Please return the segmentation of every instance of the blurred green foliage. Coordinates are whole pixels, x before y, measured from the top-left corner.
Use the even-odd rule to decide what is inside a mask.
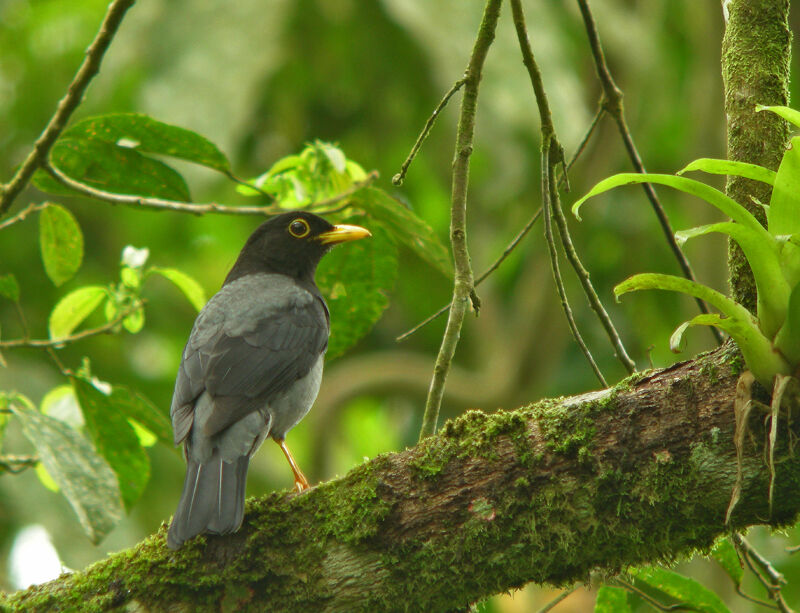
[[[483,6],[478,0],[385,0],[369,3],[341,0],[208,2],[200,6],[181,0],[158,0],[133,7],[72,124],[98,114],[137,112],[202,134],[224,151],[238,177],[256,176],[316,140],[333,143],[366,170],[381,173],[375,185],[406,205],[443,242],[447,237],[456,98],[441,116],[400,189],[390,183],[440,96],[462,75]],[[376,327],[349,352],[328,362],[318,404],[290,436],[300,465],[313,467],[312,481],[342,474],[364,457],[414,444],[443,321],[434,322],[398,347],[392,339],[449,301],[451,284],[410,246],[396,240],[400,263],[389,306]],[[624,94],[628,120],[649,171],[674,173],[691,158],[724,156],[724,121],[719,59],[722,22],[718,4],[595,0],[593,6],[610,66]],[[0,294],[18,294],[33,338],[47,338],[49,313],[60,298],[83,286],[106,286],[120,275],[120,254],[126,245],[149,249],[151,270],[177,269],[197,281],[206,295],[214,294],[258,218],[134,210],[77,197],[63,197],[83,232],[83,264],[74,277],[39,253],[40,226],[32,217],[0,233]],[[540,232],[536,229],[481,288],[482,317],[467,320],[443,407],[445,418],[470,407],[512,407],[536,398],[591,389],[596,381],[570,337],[555,296]],[[504,17],[488,59],[480,99],[470,180],[469,235],[473,265],[479,274],[495,259],[539,205],[537,115],[510,22]],[[0,4],[0,175],[9,177],[49,119],[105,12],[104,0],[6,0]],[[588,210],[583,224],[573,224],[574,239],[600,295],[639,366],[671,364],[668,341],[673,323],[695,316],[694,302],[677,295],[637,295],[619,306],[612,301],[612,286],[639,271],[678,272],[644,196],[631,188]],[[30,522],[46,525],[66,566],[76,568],[140,540],[171,515],[184,477],[182,459],[168,445],[158,444],[146,449],[151,475],[139,502],[98,547],[88,542],[63,496],[43,489],[32,470],[0,479],[0,588],[8,589],[7,556],[15,534]],[[197,311],[161,274],[146,278],[147,319],[141,333],[94,337],[56,351],[64,365],[78,372],[84,356],[91,356],[91,375],[130,390],[140,390],[162,414],[167,412],[180,353]],[[532,44],[543,71],[559,135],[570,155],[593,116],[600,92],[575,4],[527,2]],[[604,122],[571,173],[571,202],[601,178],[631,168],[613,125]],[[7,368],[0,368],[0,389],[21,392],[37,404],[62,378],[39,349],[4,350]],[[218,171],[175,162],[195,201],[253,205]],[[576,318],[603,371],[612,381],[624,375],[572,278],[566,276]],[[725,292],[725,241],[711,239],[685,247],[700,281]],[[277,446],[266,444],[251,465],[250,495],[291,485]],[[686,196],[661,190],[660,195],[676,230],[721,219]],[[780,540],[754,536],[790,580],[785,598],[800,602],[800,561],[781,552]],[[726,573],[691,564],[687,570],[744,612],[749,605],[736,598]],[[13,300],[0,299],[0,339],[23,337]],[[6,426],[3,453],[32,452],[14,419]],[[116,309],[130,305],[131,272],[113,287]],[[690,337],[685,356],[713,347],[710,334]],[[12,212],[46,197],[33,186],[19,198]],[[105,307],[88,314],[82,325],[94,327],[108,320]],[[506,610],[499,600],[484,610]]]

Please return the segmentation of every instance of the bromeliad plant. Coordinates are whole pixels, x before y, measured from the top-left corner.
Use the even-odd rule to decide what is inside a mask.
[[[575,203],[572,210],[576,217],[582,204],[589,198],[621,185],[640,183],[663,184],[699,197],[726,214],[731,220],[688,229],[675,233],[679,243],[711,233],[723,233],[734,239],[742,249],[752,270],[757,290],[757,313],[754,317],[746,308],[712,288],[683,278],[663,274],[647,273],[634,275],[613,288],[616,298],[628,292],[646,289],[661,289],[681,292],[704,300],[719,310],[720,314],[701,314],[681,324],[672,335],[669,345],[673,351],[679,351],[684,333],[690,326],[703,325],[716,326],[730,335],[740,348],[746,363],[756,380],[769,389],[783,389],[781,381],[797,372],[800,361],[800,135],[792,139],[777,172],[754,164],[712,159],[698,159],[676,174],[698,170],[713,174],[734,175],[770,184],[773,188],[770,203],[764,206],[768,224],[765,229],[749,211],[725,194],[701,182],[681,176],[626,173],[615,175],[600,182],[585,196]],[[783,106],[760,107],[756,110],[770,110],[800,128],[800,112]]]

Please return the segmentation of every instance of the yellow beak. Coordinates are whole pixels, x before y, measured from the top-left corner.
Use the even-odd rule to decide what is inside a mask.
[[[371,237],[371,233],[366,229],[362,227],[354,225],[347,225],[342,224],[334,226],[332,230],[322,233],[317,236],[317,240],[324,244],[336,244],[349,241],[357,240],[368,237]]]

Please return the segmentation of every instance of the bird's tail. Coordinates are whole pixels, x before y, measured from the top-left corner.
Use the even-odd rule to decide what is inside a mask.
[[[189,458],[187,464],[187,471],[180,500],[168,532],[167,543],[171,549],[177,549],[187,540],[201,533],[225,534],[236,531],[242,524],[246,477],[250,456],[242,456],[230,463],[223,461],[216,449],[209,461],[201,464]]]

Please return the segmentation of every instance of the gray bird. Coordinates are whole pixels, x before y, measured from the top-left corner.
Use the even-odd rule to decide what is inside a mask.
[[[358,226],[332,225],[321,217],[305,212],[291,212],[274,217],[257,228],[246,243],[218,293],[213,296],[198,315],[185,348],[177,376],[170,412],[176,445],[183,443],[187,469],[182,494],[167,536],[168,547],[176,550],[188,539],[202,533],[225,534],[237,531],[242,524],[246,476],[250,457],[269,436],[281,447],[294,473],[295,485],[299,492],[310,486],[285,444],[286,433],[306,415],[318,394],[329,333],[328,308],[313,279],[318,262],[333,245],[370,236],[369,231]]]

